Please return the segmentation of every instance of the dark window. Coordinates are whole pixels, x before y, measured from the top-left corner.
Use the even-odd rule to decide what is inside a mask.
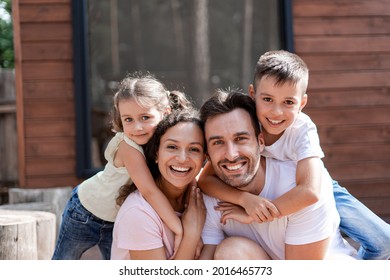
[[[255,63],[261,54],[270,49],[285,49],[292,50],[291,1],[259,0],[125,0],[101,0],[85,1],[73,0],[73,8],[75,47],[75,76],[77,111],[78,174],[82,177],[90,176],[106,164],[103,154],[106,144],[112,136],[109,123],[109,114],[112,104],[112,98],[118,82],[127,74],[135,71],[150,72],[163,82],[169,90],[179,89],[189,95],[198,107],[217,88],[236,88],[246,90],[251,81]]]

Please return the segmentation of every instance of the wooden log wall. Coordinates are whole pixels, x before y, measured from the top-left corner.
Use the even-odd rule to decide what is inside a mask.
[[[72,29],[71,6],[71,0],[13,0],[12,5],[13,9],[16,81],[18,138],[19,146],[19,187],[29,188],[40,187],[38,188],[74,185],[78,182],[75,173],[76,164],[75,153],[75,115],[73,75]]]
[[[310,69],[308,106],[303,110],[310,115],[318,127],[321,143],[326,155],[324,161],[331,175],[376,213],[390,223],[390,76],[390,0],[294,0],[293,5],[295,52],[306,61]]]

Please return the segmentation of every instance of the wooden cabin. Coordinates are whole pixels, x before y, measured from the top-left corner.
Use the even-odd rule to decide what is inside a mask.
[[[290,22],[293,50],[305,60],[310,68],[309,103],[305,110],[318,126],[322,146],[326,155],[324,161],[331,175],[382,218],[390,221],[390,32],[390,2],[386,0],[297,0],[284,2],[291,5]],[[76,91],[76,79],[82,79],[75,71],[76,54],[74,50],[74,14],[71,0],[13,0],[14,37],[16,60],[16,76],[19,182],[20,188],[39,188],[75,185],[82,180],[76,170],[78,165],[77,128],[76,99],[80,91]]]

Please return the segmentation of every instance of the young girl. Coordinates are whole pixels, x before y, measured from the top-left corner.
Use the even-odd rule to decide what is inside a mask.
[[[107,163],[104,170],[83,182],[73,190],[72,195],[64,210],[62,222],[55,250],[52,259],[79,259],[85,251],[98,244],[103,259],[110,259],[113,226],[119,208],[116,204],[116,198],[120,187],[133,182],[138,188],[143,197],[147,200],[175,235],[174,249],[177,249],[182,239],[183,231],[181,222],[166,198],[157,186],[148,168],[144,154],[143,147],[152,136],[159,122],[172,110],[187,108],[191,104],[183,93],[176,91],[170,92],[166,90],[165,86],[151,75],[134,74],[122,80],[114,97],[113,118],[113,130],[116,134],[109,143],[105,151],[105,156]]]

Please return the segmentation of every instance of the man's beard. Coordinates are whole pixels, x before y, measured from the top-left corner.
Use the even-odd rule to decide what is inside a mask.
[[[244,159],[241,157],[232,162],[227,160],[219,161],[217,164],[218,166],[214,168],[216,175],[226,184],[230,186],[234,187],[238,189],[243,189],[252,182],[255,178],[257,174],[260,164],[260,150],[259,147],[256,151],[256,155],[252,157],[252,162],[249,158],[245,157],[246,161],[249,166],[247,172],[244,174],[231,175],[227,175],[223,170],[222,164],[226,162],[232,163]]]

